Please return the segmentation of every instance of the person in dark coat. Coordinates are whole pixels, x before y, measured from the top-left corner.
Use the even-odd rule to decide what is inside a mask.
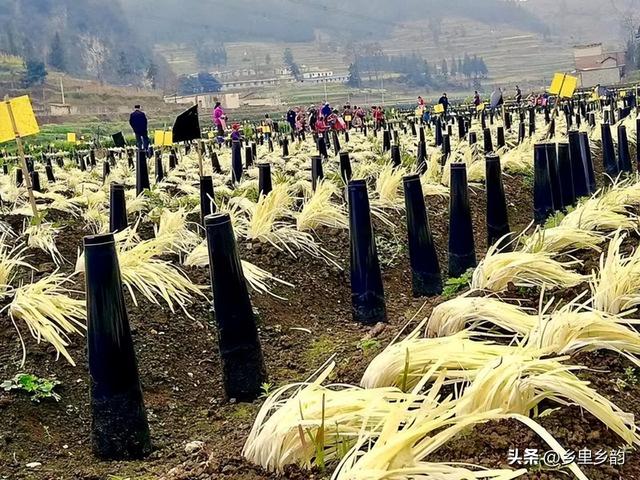
[[[291,128],[291,132],[294,133],[296,132],[296,119],[297,115],[296,111],[292,108],[290,108],[287,113],[286,119],[289,124]]]
[[[440,104],[443,106],[445,114],[447,112],[449,105],[449,101],[446,93],[443,93],[438,102]]]
[[[134,105],[134,111],[131,113],[129,123],[135,134],[137,148],[148,152],[150,143],[148,135],[148,123],[147,118],[140,105]]]
[[[330,106],[329,102],[325,102],[323,108],[322,106],[321,112],[322,116],[326,118],[327,117],[332,114],[332,109]]]

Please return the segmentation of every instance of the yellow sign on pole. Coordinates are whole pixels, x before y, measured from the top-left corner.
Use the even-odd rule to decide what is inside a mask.
[[[444,113],[444,106],[441,104],[436,104],[434,107],[434,111],[437,115],[438,114]]]
[[[74,143],[74,145],[77,141],[76,133],[67,133],[67,142],[70,143]]]
[[[485,108],[485,103],[479,103],[481,104],[477,105],[476,110],[479,112],[484,110]]]
[[[216,135],[213,131],[209,131],[207,135],[209,139],[212,139],[216,137]]]
[[[556,73],[553,78],[552,82],[549,89],[549,93],[553,95],[557,95],[564,98],[568,98],[572,97],[574,93],[577,86],[578,78],[573,76],[561,73]]]
[[[556,73],[553,78],[552,81],[551,85],[549,89],[549,93],[553,95],[557,95],[560,93],[565,76],[565,74],[560,73]]]
[[[156,130],[154,133],[154,146],[170,146],[173,144],[172,135],[172,131],[166,131]]]
[[[39,133],[39,127],[28,96],[22,96],[9,100],[19,137],[24,137]],[[0,143],[10,141],[16,138],[8,108],[6,101],[0,104]]]
[[[576,90],[578,79],[577,77],[566,75],[565,78],[564,83],[562,87],[560,92],[560,96],[564,98],[571,98]]]

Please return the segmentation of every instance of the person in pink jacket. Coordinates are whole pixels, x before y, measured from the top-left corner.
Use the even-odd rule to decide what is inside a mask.
[[[221,106],[221,102],[216,102],[213,112],[213,122],[217,130],[218,142],[221,143],[224,141],[225,133],[225,118],[224,111]]]

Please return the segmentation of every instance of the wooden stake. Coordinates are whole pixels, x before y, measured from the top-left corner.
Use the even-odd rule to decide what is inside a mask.
[[[31,180],[28,169],[25,155],[21,139],[8,95],[5,95],[4,99],[13,128],[19,155],[21,159],[21,166],[23,173],[23,180],[27,188],[29,199],[36,224],[40,224],[40,220],[32,186]]]
[[[566,78],[566,74],[564,74],[560,89],[557,95],[556,102],[554,109],[552,113],[551,120],[547,129],[546,139],[550,139],[551,137],[551,128],[553,124],[553,122],[556,117],[558,113],[560,102],[562,97],[561,96],[562,89]]]
[[[202,140],[198,138],[197,147],[199,166],[199,176],[202,177],[203,175],[203,162],[201,148],[202,150]]]

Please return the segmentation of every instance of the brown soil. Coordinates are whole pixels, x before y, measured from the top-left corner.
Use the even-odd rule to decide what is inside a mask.
[[[19,368],[21,349],[10,321],[0,322],[0,380],[11,378],[19,371],[60,379],[60,402],[46,401],[36,404],[22,394],[0,392],[0,479],[98,479],[119,478],[144,479],[236,479],[253,480],[277,478],[241,460],[240,451],[262,401],[246,404],[231,403],[224,398],[215,329],[207,301],[195,300],[189,310],[193,320],[180,311],[174,313],[141,300],[138,308],[128,299],[128,310],[154,446],[153,454],[145,461],[105,462],[96,460],[91,453],[90,436],[89,386],[85,344],[77,337],[70,350],[78,365],[74,368],[62,360],[56,361],[52,347],[37,343],[23,330],[29,354],[24,368]],[[296,285],[295,289],[277,288],[286,301],[252,293],[252,302],[260,317],[260,336],[271,383],[278,386],[306,378],[335,353],[337,362],[336,381],[357,383],[367,364],[426,301],[425,316],[442,298],[412,299],[410,269],[404,248],[395,258],[385,250],[381,254],[387,262],[383,272],[389,319],[387,326],[365,327],[352,322],[350,309],[348,232],[324,230],[317,232],[325,248],[337,255],[343,270],[303,255],[295,259],[266,245],[241,245],[241,257]],[[543,448],[539,440],[523,426],[511,421],[481,426],[451,442],[438,454],[441,459],[472,462],[495,468],[506,463],[508,448]],[[574,408],[565,408],[541,421],[561,443],[572,448],[618,447],[618,439],[593,418]],[[608,374],[583,373],[593,381],[599,392],[638,416],[638,386],[630,385],[621,391],[612,379],[623,378],[629,362],[611,354],[588,354],[574,360],[594,367],[607,368]],[[512,227],[516,232],[527,226],[532,218],[532,194],[521,177],[504,179]],[[430,219],[443,271],[446,267],[448,201],[429,198]],[[485,203],[482,191],[477,189],[470,194],[478,258],[486,250]],[[589,478],[640,478],[640,462],[631,454],[622,470],[601,467],[586,470]],[[74,264],[83,233],[81,220],[72,220],[68,224],[58,248]],[[42,273],[55,270],[51,260],[40,252],[30,251],[31,259]],[[325,479],[321,472],[301,472],[294,467],[283,476],[289,479]],[[191,280],[209,286],[208,269],[186,269]],[[406,244],[403,218],[397,217],[396,243]],[[184,444],[197,440],[206,443],[201,451],[187,455]],[[565,479],[561,472],[531,473],[527,478]],[[375,335],[380,343],[363,350],[361,340]],[[394,234],[379,226],[376,233],[393,242]],[[83,288],[83,277],[76,277],[77,289]],[[22,219],[3,218],[16,226]],[[41,462],[36,468],[25,467],[30,462]],[[72,271],[71,263],[62,270]]]

